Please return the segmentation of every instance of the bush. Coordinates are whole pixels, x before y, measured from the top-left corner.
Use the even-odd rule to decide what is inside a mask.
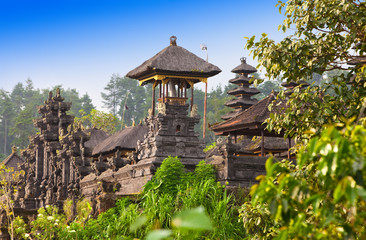
[[[297,156],[298,166],[288,161],[275,162],[270,157],[266,164],[267,175],[262,177],[259,185],[252,186],[252,202],[253,206],[251,210],[252,214],[255,209],[261,209],[266,212],[270,212],[270,221],[266,218],[266,222],[273,222],[277,224],[278,239],[366,239],[366,233],[365,225],[366,219],[366,166],[365,162],[366,152],[366,127],[359,125],[347,125],[340,129],[335,126],[329,126],[323,130],[320,136],[312,139],[307,146]],[[244,219],[245,215],[242,210],[243,223],[248,225],[248,221]]]
[[[90,219],[85,222],[80,220],[88,218],[88,202],[82,200],[77,205],[86,210],[85,215],[78,213],[78,217],[67,226],[65,217],[53,211],[52,219],[59,219],[57,223],[63,222],[62,228],[53,227],[54,222],[44,223],[44,211],[35,221],[31,223],[33,227],[30,237],[35,238],[34,232],[43,233],[49,238],[69,239],[147,239],[154,236],[168,236],[178,239],[241,239],[246,236],[242,226],[238,221],[238,209],[231,195],[226,194],[225,186],[216,181],[214,168],[203,161],[199,163],[193,173],[187,173],[178,157],[170,157],[165,159],[152,180],[145,187],[144,191],[135,203],[128,198],[122,198],[116,202],[116,206],[99,215],[96,219]],[[20,221],[19,226],[26,228]],[[28,231],[23,231],[19,235],[24,234]]]

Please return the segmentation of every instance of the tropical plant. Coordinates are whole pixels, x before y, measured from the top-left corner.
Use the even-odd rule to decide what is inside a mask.
[[[252,187],[252,203],[255,208],[261,209],[266,208],[271,214],[271,219],[265,222],[274,222],[268,226],[273,227],[277,224],[276,233],[276,239],[364,239],[366,235],[365,225],[366,219],[366,186],[365,182],[366,170],[365,160],[366,154],[366,129],[363,125],[347,124],[340,131],[334,126],[327,126],[319,137],[313,138],[306,147],[297,155],[297,165],[289,161],[278,162],[271,158],[267,160],[266,167],[267,175],[259,177],[261,183]],[[248,222],[242,213],[244,224]]]
[[[15,233],[14,220],[15,222],[16,217],[14,213],[14,196],[18,190],[18,186],[17,184],[24,175],[24,171],[20,170],[21,171],[15,171],[14,168],[5,166],[4,164],[0,163],[0,214],[5,214],[6,223],[8,232],[10,235],[11,239],[14,239]]]
[[[128,198],[123,198],[117,201],[116,206],[99,215],[97,219],[90,219],[83,226],[76,221],[70,223],[68,230],[58,234],[64,239],[155,239],[160,239],[164,236],[179,239],[242,239],[245,235],[241,225],[238,221],[238,209],[233,198],[225,192],[225,187],[216,182],[213,167],[202,162],[198,165],[193,173],[187,173],[177,157],[170,157],[164,160],[153,180],[145,188],[142,194],[136,202],[132,201]]]
[[[80,112],[81,117],[76,117],[74,120],[74,128],[77,128],[82,126],[84,128],[96,128],[104,131],[111,134],[115,133],[117,129],[119,126],[119,122],[117,118],[113,115],[105,112],[94,109],[91,110],[89,114],[88,114],[82,109],[78,112]]]
[[[281,102],[287,102],[286,107],[271,115],[271,118],[267,121],[269,130],[283,131],[289,137],[308,140],[312,135],[319,135],[324,124],[330,122],[336,123],[345,122],[341,119],[348,119],[359,115],[366,95],[366,87],[365,83],[366,69],[360,60],[360,56],[364,55],[366,50],[366,6],[365,1],[351,0],[290,0],[286,2],[279,1],[277,5],[280,12],[285,8],[285,21],[278,27],[285,32],[290,29],[292,34],[277,43],[265,34],[256,42],[255,36],[248,38],[246,46],[258,61],[259,65],[265,69],[265,76],[269,79],[280,77],[282,81],[306,81],[313,79],[315,75],[328,77],[323,84],[313,84],[303,91],[299,88],[289,95],[283,93],[278,95],[277,106]],[[333,76],[327,73],[334,70],[347,70]],[[347,67],[347,62],[354,62],[354,67]]]

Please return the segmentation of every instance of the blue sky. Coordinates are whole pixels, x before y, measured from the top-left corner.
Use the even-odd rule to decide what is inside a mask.
[[[243,56],[248,58],[247,62],[255,66],[256,64],[244,49],[245,41],[244,37],[259,36],[264,32],[274,39],[279,40],[285,36],[276,29],[283,19],[276,7],[277,0],[251,1],[247,0],[175,1],[139,1],[107,0],[103,1],[81,0],[46,1],[42,0],[21,1],[15,0],[0,0],[0,88],[10,91],[17,82],[25,82],[26,78],[31,78],[36,88],[46,88],[61,84],[66,88],[76,88],[81,94],[88,93],[100,110],[102,105],[100,93],[106,85],[114,72],[122,76],[170,44],[168,38],[172,35],[177,36],[177,44],[203,58],[206,54],[200,48],[200,43],[205,43],[208,48],[209,61],[220,68],[223,72],[209,80],[209,89],[220,83],[224,85],[235,75],[229,71],[241,63],[239,58]]]

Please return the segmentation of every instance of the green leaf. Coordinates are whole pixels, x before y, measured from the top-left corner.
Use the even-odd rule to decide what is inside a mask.
[[[213,228],[209,218],[205,212],[204,208],[201,205],[200,207],[193,209],[186,210],[176,215],[176,216],[173,220],[173,226],[180,228],[192,230],[213,230]]]
[[[147,219],[148,218],[144,215],[140,215],[142,216],[137,217],[134,222],[130,225],[130,231],[133,232],[140,228],[146,223]]]
[[[162,229],[158,229],[160,230],[154,230],[148,233],[146,237],[146,240],[161,240],[166,238],[172,235],[172,230]]]

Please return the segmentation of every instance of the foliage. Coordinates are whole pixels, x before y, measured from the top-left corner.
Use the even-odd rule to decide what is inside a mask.
[[[198,183],[201,182],[205,182],[209,180],[211,180],[215,181],[216,177],[216,173],[215,170],[212,165],[206,164],[207,163],[203,160],[199,162],[196,167],[191,181],[194,182]]]
[[[17,236],[26,239],[49,239],[47,240],[58,238],[63,234],[63,232],[68,230],[66,223],[66,219],[65,219],[64,215],[58,213],[58,207],[48,205],[44,208],[39,208],[38,213],[36,220],[32,221],[28,226],[22,218],[18,217],[14,223],[16,227],[17,231],[16,230]]]
[[[14,214],[14,203],[13,199],[18,190],[17,183],[24,175],[24,171],[14,171],[14,169],[6,166],[0,162],[0,214],[4,214],[1,212],[4,211],[6,216],[6,223],[8,228],[8,232],[13,240],[15,234],[14,230],[16,229],[13,224],[16,218]]]
[[[94,128],[99,129],[111,134],[115,133],[117,129],[118,125],[118,120],[114,115],[106,113],[105,112],[94,109],[91,110],[89,114],[88,114],[82,109],[78,112],[80,112],[81,117],[76,117],[74,120],[74,128],[81,126],[84,128]]]
[[[4,154],[0,153],[0,163],[4,160],[5,160],[7,156]]]
[[[66,102],[72,101],[72,105],[68,114],[74,115],[80,118],[79,110],[84,109],[87,115],[94,107],[88,94],[84,94],[81,98],[76,90],[77,89],[65,89],[61,86],[56,86],[49,89],[35,89],[32,80],[28,79],[23,83],[16,83],[14,87],[10,93],[0,88],[0,154],[8,155],[11,151],[11,146],[15,145],[20,148],[25,148],[28,144],[28,138],[37,131],[33,124],[33,119],[41,117],[38,113],[37,106],[43,105],[48,96],[48,92],[52,90],[54,92],[57,87],[61,88],[61,94]]]
[[[357,59],[358,55],[364,55],[366,48],[366,5],[364,1],[326,0],[322,1],[304,0],[290,0],[285,3],[278,1],[278,7],[280,12],[285,8],[285,21],[278,27],[285,32],[290,28],[293,33],[277,43],[265,34],[256,42],[255,35],[248,40],[246,46],[258,61],[259,65],[265,68],[267,78],[271,79],[280,78],[286,82],[314,79],[314,76],[324,76],[332,70],[347,70],[347,72],[341,72],[335,75],[329,74],[325,84],[315,84],[304,91],[297,90],[289,96],[280,93],[276,104],[289,100],[286,108],[272,115],[268,123],[269,128],[278,131],[285,131],[286,135],[299,139],[304,138],[308,140],[311,136],[319,134],[324,123],[332,122],[337,123],[342,122],[342,118],[347,119],[358,116],[364,99],[366,86],[363,80],[366,74],[365,66],[358,64],[351,68],[346,67],[345,63]],[[350,50],[353,46],[356,50]]]
[[[64,200],[63,206],[63,210],[66,220],[69,221],[73,220],[74,211],[72,210],[74,210],[74,206],[73,206],[74,204],[72,199],[68,199]]]
[[[14,136],[15,137],[12,143],[20,148],[24,148],[29,144],[29,140],[28,137],[36,133],[36,129],[33,125],[33,120],[32,122],[34,115],[33,110],[35,107],[32,103],[28,103],[23,110],[21,110],[15,118],[14,126],[10,129],[10,136]]]
[[[333,78],[332,83],[325,83],[321,86],[313,85],[305,89],[295,88],[292,94],[288,98],[283,92],[279,94],[277,99],[271,108],[275,109],[275,106],[282,102],[286,102],[286,109],[277,109],[271,114],[271,118],[266,120],[269,130],[274,130],[278,132],[285,130],[286,136],[308,141],[313,135],[318,136],[322,130],[322,126],[330,122],[342,124],[348,119],[358,117],[362,108],[362,103],[365,99],[366,89],[353,87],[346,84],[347,81],[346,76],[342,75],[337,78]]]
[[[245,202],[239,210],[239,221],[243,222],[244,229],[250,234],[252,239],[270,239],[278,234],[278,225],[276,225],[274,221],[271,217],[271,213],[268,209],[268,205],[264,203],[264,204],[260,205],[260,204],[253,205],[249,202]]]
[[[281,77],[277,77],[276,79],[272,80],[261,80],[259,75],[257,74],[252,74],[254,75],[258,75],[255,77],[257,82],[259,82],[259,83],[256,87],[260,92],[260,93],[253,96],[254,99],[260,100],[264,98],[269,95],[272,91],[276,92],[280,92],[283,88],[281,85]]]
[[[232,196],[227,194],[224,186],[216,182],[213,167],[204,163],[204,161],[200,162],[193,173],[187,173],[176,157],[170,157],[163,161],[161,168],[156,171],[160,172],[150,185],[146,185],[142,194],[135,203],[126,197],[117,201],[116,206],[99,215],[96,219],[90,219],[85,222],[78,217],[67,225],[65,217],[57,212],[56,208],[48,206],[44,209],[40,209],[37,219],[28,225],[21,219],[17,219],[17,232],[19,237],[37,239],[49,239],[54,238],[69,239],[163,239],[167,237],[175,239],[240,239],[245,236],[241,225],[238,221],[238,209]],[[173,182],[177,185],[174,187],[165,181]],[[168,173],[170,166],[175,174]],[[80,204],[84,205],[83,209],[88,209],[88,204]]]
[[[103,103],[105,107],[125,125],[132,125],[133,119],[137,122],[143,120],[144,117],[147,116],[147,111],[151,106],[151,91],[152,93],[151,85],[144,87],[139,86],[138,81],[130,78],[123,77],[113,74],[110,79],[107,85],[104,89],[106,92],[101,93],[103,99]]]
[[[207,145],[205,149],[204,148],[203,152],[207,152],[216,147],[216,142],[212,142],[211,144]]]
[[[260,177],[260,184],[252,187],[252,205],[258,208],[265,207],[268,202],[267,208],[270,212],[272,221],[279,224],[277,239],[289,238],[294,239],[345,239],[353,238],[364,239],[366,235],[365,227],[366,217],[366,187],[365,183],[366,169],[365,161],[366,153],[366,128],[361,125],[345,125],[340,131],[334,126],[328,126],[319,136],[312,139],[307,146],[297,156],[297,166],[288,161],[274,162],[272,158],[268,159],[266,165],[267,175]]]
[[[86,199],[84,198],[77,201],[76,206],[76,214],[79,221],[83,222],[87,220],[90,216],[92,212],[92,208],[89,201]]]
[[[177,193],[178,189],[177,188],[182,181],[183,181],[186,176],[186,174],[184,170],[184,165],[183,165],[178,157],[174,157],[170,156],[169,157],[165,159],[161,165],[157,170],[154,176],[152,181],[155,185],[154,189],[157,189],[157,192],[173,194],[173,195]]]
[[[209,218],[205,211],[203,207],[197,207],[197,208],[185,210],[177,214],[173,217],[172,224],[175,227],[174,230],[179,233],[184,233],[179,235],[179,239],[194,239],[200,235],[198,234],[202,231],[213,230],[213,228]],[[149,232],[146,236],[146,240],[155,240],[166,239],[166,238],[174,235],[174,231],[169,229],[160,229],[154,230]],[[185,238],[186,235],[188,235],[188,238]]]

